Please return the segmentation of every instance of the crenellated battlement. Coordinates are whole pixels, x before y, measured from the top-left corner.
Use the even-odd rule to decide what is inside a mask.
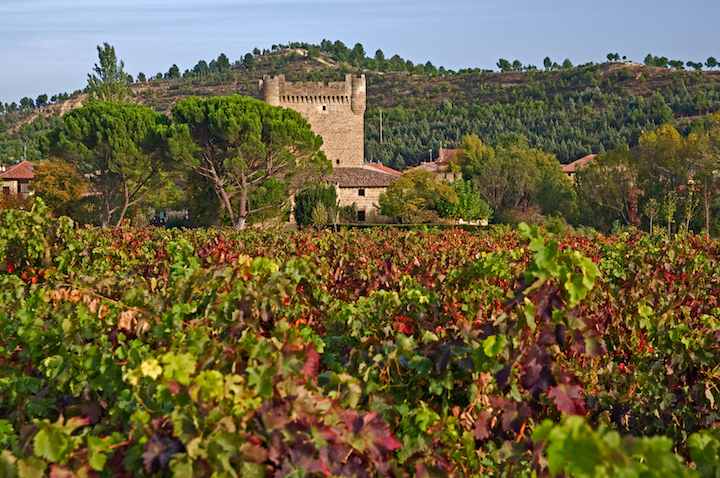
[[[364,114],[366,107],[366,83],[364,75],[347,74],[344,81],[330,82],[326,84],[321,82],[290,83],[285,81],[285,75],[270,76],[265,74],[259,84],[263,100],[270,105],[294,109],[307,119],[315,133],[323,137],[323,149],[335,167],[362,167],[364,160]]]
[[[294,95],[286,96],[284,95],[279,98],[280,103],[331,103],[350,104],[351,100],[349,96],[304,96]]]

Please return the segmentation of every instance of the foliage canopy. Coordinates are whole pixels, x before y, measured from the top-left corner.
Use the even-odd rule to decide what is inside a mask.
[[[237,95],[224,97],[204,98],[191,97],[181,101],[173,108],[172,115],[177,125],[172,141],[173,154],[199,174],[212,180],[216,191],[230,219],[231,225],[237,229],[243,229],[249,215],[277,206],[287,201],[291,195],[303,190],[331,171],[332,166],[320,149],[323,140],[311,131],[309,124],[300,114],[292,110],[271,106],[261,101]],[[286,189],[286,194],[274,203],[256,207],[250,206],[248,200],[253,190],[262,186],[269,181],[279,181]]]
[[[102,48],[97,46],[98,53],[100,64],[95,64],[93,70],[95,74],[88,74],[88,88],[91,98],[107,101],[124,101],[129,98],[131,91],[129,85],[131,82],[131,78],[124,70],[124,62],[117,59],[114,47],[105,42]]]
[[[118,213],[116,223],[120,223],[129,207],[137,204],[154,191],[168,186],[167,172],[170,166],[166,152],[170,121],[166,116],[156,112],[145,106],[126,103],[95,100],[63,116],[63,128],[57,128],[43,138],[41,145],[45,154],[62,159],[72,164],[101,196],[101,218],[103,227],[107,227],[114,213]]]

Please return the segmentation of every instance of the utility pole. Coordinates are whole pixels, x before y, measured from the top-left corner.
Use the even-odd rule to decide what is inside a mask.
[[[429,162],[432,162],[432,149],[429,149]]]
[[[382,111],[383,110],[379,109],[380,117],[380,143],[382,146],[383,142],[383,137],[382,118]]]

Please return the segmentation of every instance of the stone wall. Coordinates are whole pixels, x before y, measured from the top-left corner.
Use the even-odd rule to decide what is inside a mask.
[[[386,216],[379,214],[379,197],[381,193],[385,192],[387,188],[383,187],[368,187],[362,188],[336,187],[338,202],[341,207],[354,206],[355,210],[365,212],[365,222],[372,223],[388,223],[392,220]],[[363,197],[358,193],[363,190]]]
[[[263,100],[271,105],[290,108],[300,113],[310,124],[314,132],[323,138],[323,145],[322,149],[335,168],[352,167],[362,167],[364,160],[364,114],[366,106],[366,87],[365,76],[348,74],[344,81],[325,84],[312,82],[297,84],[286,82],[283,74],[273,77],[265,74],[260,82],[260,88]]]

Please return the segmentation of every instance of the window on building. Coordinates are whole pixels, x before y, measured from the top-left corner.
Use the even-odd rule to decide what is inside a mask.
[[[358,189],[358,196],[363,196],[364,198],[365,194],[365,189]]]
[[[340,164],[340,160],[338,158],[336,161],[337,166],[338,165]]]
[[[324,104],[322,108],[324,112],[325,111],[327,110],[327,106],[325,105]]]
[[[358,222],[363,222],[366,220],[365,211],[363,210],[361,211],[357,211],[357,218]]]

